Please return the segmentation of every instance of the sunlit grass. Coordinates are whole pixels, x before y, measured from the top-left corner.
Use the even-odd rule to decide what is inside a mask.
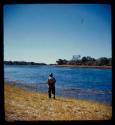
[[[52,97],[52,99],[48,99],[47,93],[41,93],[28,91],[24,89],[16,87],[12,85],[5,84],[5,118],[7,121],[20,120],[26,120],[30,121],[37,120],[107,120],[112,118],[112,107],[107,105],[102,104],[97,102],[84,100],[76,100],[71,98],[57,97],[56,97],[55,101]]]

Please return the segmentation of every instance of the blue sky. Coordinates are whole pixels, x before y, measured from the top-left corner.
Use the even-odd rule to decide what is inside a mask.
[[[112,49],[111,26],[111,6],[107,4],[5,4],[4,7],[4,60],[30,61],[38,62],[39,63],[43,62],[48,64],[52,63],[56,63],[59,58],[68,60],[72,59],[72,55],[76,55],[80,54],[81,57],[86,56],[90,56],[95,58],[104,57],[111,57],[112,53]]]

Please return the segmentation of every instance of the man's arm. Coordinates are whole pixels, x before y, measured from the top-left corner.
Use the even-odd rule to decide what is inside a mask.
[[[54,83],[56,83],[56,79],[54,77]]]

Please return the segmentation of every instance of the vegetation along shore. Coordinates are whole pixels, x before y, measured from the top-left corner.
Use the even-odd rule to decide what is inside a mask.
[[[18,120],[27,121],[31,121],[36,120],[34,121],[45,120],[110,120],[112,117],[112,106],[100,103],[99,102],[75,99],[64,97],[59,97],[59,96],[54,100],[53,98],[51,99],[48,98],[47,93],[33,92],[20,87],[19,87],[5,83],[4,94],[5,92],[5,120],[8,121],[14,121]]]
[[[59,59],[55,62],[57,62],[57,66],[64,67],[74,67],[89,68],[98,68],[107,69],[111,69],[112,67],[112,58],[102,57],[101,57],[97,59],[94,58],[90,56],[85,56],[81,58],[81,56],[79,55],[73,55],[72,59],[70,60],[63,59]]]
[[[88,68],[94,68],[107,69],[112,69],[112,66],[99,66],[91,65],[93,66],[85,65],[57,65],[55,66],[64,67],[75,67]]]

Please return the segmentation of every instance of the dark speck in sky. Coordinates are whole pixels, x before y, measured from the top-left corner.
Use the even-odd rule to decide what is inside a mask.
[[[81,22],[82,25],[84,23],[84,19],[82,17]]]

